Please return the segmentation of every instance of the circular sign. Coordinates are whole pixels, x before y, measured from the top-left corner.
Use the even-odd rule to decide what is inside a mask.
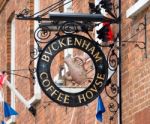
[[[67,34],[69,35],[64,35],[50,41],[42,51],[39,58],[37,66],[37,75],[40,86],[46,95],[55,102],[62,105],[73,107],[79,106],[86,105],[96,99],[98,95],[102,92],[106,83],[108,72],[107,73],[108,67],[107,62],[105,58],[105,56],[97,43],[83,36],[75,35],[71,35]]]

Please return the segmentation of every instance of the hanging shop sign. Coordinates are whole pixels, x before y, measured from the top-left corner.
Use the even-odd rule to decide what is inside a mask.
[[[55,39],[54,39],[47,44],[40,55],[37,66],[37,75],[40,86],[44,92],[50,99],[59,104],[62,105],[73,107],[75,107],[89,104],[91,102],[102,92],[106,83],[108,70],[107,63],[105,56],[102,51],[101,49],[95,41],[91,41],[91,40],[83,36],[75,35],[71,34],[71,35],[67,34],[69,35],[60,36]]]

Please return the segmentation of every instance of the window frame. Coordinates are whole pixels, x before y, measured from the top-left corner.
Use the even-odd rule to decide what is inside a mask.
[[[139,14],[140,13],[146,8],[150,5],[150,0],[137,0],[139,1],[135,2],[135,4],[130,7],[126,12],[126,17],[129,18],[133,18]]]
[[[33,75],[36,77],[35,80],[34,88],[34,92],[32,98],[28,101],[30,105],[33,104],[31,105],[36,104],[41,100],[41,89],[38,82],[36,75],[37,74]],[[40,0],[34,0],[34,13],[36,13],[40,11]],[[34,21],[34,31],[38,28],[39,24],[37,21]],[[36,49],[38,47],[36,43],[34,41],[34,48]],[[37,64],[37,60],[34,61],[34,65],[36,68]]]
[[[11,52],[6,54],[10,54],[10,64],[9,66],[10,70],[15,70],[15,50],[16,52],[15,43],[16,40],[15,35],[16,37],[15,30],[16,30],[15,25],[15,18],[14,13],[13,13],[8,20],[8,26],[9,24],[8,28],[9,28],[8,30],[10,31],[9,34],[10,35],[8,41],[9,43],[10,41],[10,48],[9,46],[10,50],[10,51]],[[15,105],[16,99],[15,101],[15,96],[14,91],[13,93],[10,89],[10,104],[13,109],[15,109]],[[12,116],[7,120],[6,124],[12,124],[16,122],[16,118],[14,114],[13,116]],[[10,76],[10,81],[13,86],[15,87],[15,76],[13,75]]]
[[[71,1],[71,2],[65,5],[64,6],[64,12],[71,12],[69,13],[73,12],[72,7],[73,1]],[[66,0],[65,3],[69,2],[71,0]]]

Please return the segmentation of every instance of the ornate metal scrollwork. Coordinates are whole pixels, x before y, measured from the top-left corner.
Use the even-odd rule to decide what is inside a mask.
[[[79,24],[75,22],[67,22],[63,23],[61,28],[60,29],[63,33],[68,34],[68,33],[71,34],[72,32],[72,34],[78,31],[78,26]]]
[[[117,84],[112,82],[111,78],[112,76],[117,70],[119,63],[119,58],[116,52],[118,52],[118,47],[116,42],[114,45],[110,47],[109,51],[107,56],[108,68],[112,73],[112,75],[111,75],[109,80],[108,81],[107,86],[106,84],[105,89],[106,95],[110,98],[110,102],[108,106],[109,110],[112,114],[111,113],[109,120],[110,118],[110,122],[113,121],[114,117],[116,114],[119,108],[119,104],[117,99],[119,92],[119,88]]]
[[[30,53],[31,60],[29,66],[29,70],[34,80],[35,76],[35,73],[37,70],[34,66],[35,61],[38,59],[40,54],[43,47],[42,43],[46,43],[51,42],[52,38],[51,37],[51,31],[55,31],[57,32],[54,37],[59,37],[62,35],[67,34],[72,35],[76,33],[83,32],[87,34],[92,40],[92,42],[95,42],[89,32],[89,31],[93,31],[93,30],[96,26],[97,25],[93,22],[100,22],[105,23],[105,21],[110,25],[105,29],[109,29],[111,24],[115,23],[119,23],[120,17],[117,17],[116,12],[111,12],[112,8],[111,9],[112,3],[110,3],[110,6],[106,5],[105,0],[102,0],[97,7],[94,5],[91,6],[94,8],[90,8],[93,10],[90,12],[94,14],[86,15],[86,16],[91,18],[89,18],[85,23],[86,19],[82,20],[83,19],[84,16],[80,15],[81,16],[77,15],[78,19],[82,16],[81,20],[71,20],[71,17],[68,17],[68,20],[62,20],[60,21],[58,15],[55,19],[47,18],[41,18],[44,17],[46,13],[50,12],[48,11],[53,10],[51,5],[47,9],[49,10],[43,9],[43,10],[32,15],[30,15],[30,10],[26,9],[25,9],[17,15],[17,18],[21,20],[35,20],[39,22],[39,27],[35,30],[34,37],[37,47],[36,49],[32,49]],[[110,117],[110,121],[112,121],[119,108],[119,104],[117,100],[117,96],[119,93],[119,88],[117,84],[113,83],[109,83],[105,88],[106,93],[108,97],[109,97],[111,101],[108,106],[109,110],[112,114]],[[104,46],[101,44],[98,45],[101,47],[105,47],[109,48],[109,50],[107,54],[108,70],[109,70],[113,73],[110,77],[117,71],[117,68],[119,63],[117,54],[118,50],[116,46],[117,42],[113,43],[114,44]],[[104,16],[101,13],[100,8],[101,4],[105,10],[112,18],[108,18]],[[66,16],[64,13],[63,18],[66,18],[67,14]],[[58,0],[58,6],[60,1],[59,2]],[[42,15],[41,11],[42,12],[44,13]],[[93,15],[95,14],[98,14],[94,16]],[[114,6],[113,6],[115,9],[115,4]],[[47,10],[46,11],[46,12],[43,11]],[[55,17],[55,15],[52,16]],[[43,22],[46,21],[48,22]]]
[[[30,15],[31,10],[27,8],[23,9],[18,15],[17,13],[17,19],[18,17],[21,18],[19,17],[24,18]]]
[[[112,83],[110,84],[109,85],[105,87],[105,91],[107,95],[110,99],[111,100],[108,106],[109,110],[112,114],[110,117],[110,121],[111,121],[115,118],[114,117],[116,114],[119,108],[119,104],[117,100],[117,96],[119,92],[119,88],[117,84]]]
[[[144,18],[144,22],[138,24],[137,28],[136,29],[136,33],[126,40],[121,41],[124,43],[128,43],[135,44],[135,48],[136,47],[140,49],[145,51],[144,55],[145,53],[145,58],[147,58],[147,15],[145,15]],[[142,41],[128,41],[137,35],[142,32],[143,30],[144,32],[144,40]]]
[[[44,26],[45,27],[39,27],[35,30],[34,37],[35,41],[42,43],[47,43],[45,40],[49,38],[51,36],[51,32],[48,27]]]
[[[73,34],[79,32],[85,32],[92,31],[95,26],[93,23],[89,22],[83,22],[71,21],[67,21],[63,23],[62,22],[60,29],[59,30],[66,34]]]
[[[30,73],[33,80],[35,79],[35,75],[36,71],[35,62],[37,62],[37,58],[38,59],[41,52],[41,48],[40,48],[38,43],[37,42],[36,40],[37,46],[37,48],[34,48],[30,50],[30,59],[31,57],[30,62],[28,68]],[[34,83],[34,82],[33,81],[33,83]]]
[[[39,50],[36,48],[32,48],[34,49],[31,49],[30,53],[30,57],[33,59],[34,59],[38,58],[39,54]]]
[[[35,75],[34,74],[36,73],[36,69],[34,65],[35,61],[38,57],[39,54],[35,53],[37,54],[33,53],[38,51],[35,51],[38,49],[33,49],[33,52],[31,49],[30,54],[31,58],[28,68],[31,75],[32,79],[35,79]]]
[[[116,48],[115,49],[114,47],[110,49],[108,53],[107,59],[108,63],[108,66],[111,71],[116,71],[116,70],[118,66],[118,57],[115,50]]]

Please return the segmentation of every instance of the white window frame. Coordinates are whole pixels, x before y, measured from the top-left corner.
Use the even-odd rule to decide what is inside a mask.
[[[34,75],[36,78],[35,79],[34,90],[34,94],[32,98],[28,101],[30,105],[32,105],[38,103],[41,99],[41,89],[39,85],[37,80],[36,74]],[[34,0],[34,13],[36,13],[40,11],[40,0]],[[38,27],[39,23],[36,21],[34,21],[34,32]],[[37,59],[34,63],[35,68],[37,65]],[[37,48],[37,44],[35,42],[34,44],[34,48]]]
[[[10,40],[11,44],[11,65],[10,65],[11,67],[10,68],[11,70],[15,70],[15,52],[16,54],[15,49],[15,31],[16,33],[15,29],[16,31],[15,24],[15,18],[13,18],[10,25],[11,25],[11,36]],[[41,90],[37,80],[37,78],[35,78],[34,90],[34,94],[33,96],[28,102],[30,105],[35,104],[41,100]],[[38,12],[40,7],[40,0],[34,0],[34,13]],[[11,104],[12,108],[16,109],[15,108],[15,94],[12,90],[11,93]],[[11,116],[9,120],[5,123],[8,124],[13,124],[17,121],[16,120],[15,116]],[[10,80],[11,84],[15,87],[15,76],[13,75],[11,75],[11,79]],[[38,22],[36,20],[34,23],[34,30],[36,30],[38,26]],[[38,65],[37,64],[37,61],[35,61],[34,66]],[[34,47],[37,48],[37,44],[34,44]]]
[[[72,7],[72,0],[71,2],[65,5],[64,6],[64,12],[72,13],[73,12]],[[70,1],[71,0],[66,0],[64,3],[64,4]]]
[[[10,70],[15,70],[15,19],[14,16],[10,23],[10,30],[11,34],[10,41],[9,41],[11,45],[10,50],[11,48],[10,54],[11,58],[10,62],[11,60],[10,64],[11,62],[10,66]],[[11,99],[11,106],[14,110],[15,108],[15,96],[14,92],[11,91],[11,97],[10,95]],[[10,119],[5,123],[7,124],[11,124],[16,122],[15,116],[11,116]],[[15,76],[13,75],[11,75],[10,81],[13,86],[15,87]]]
[[[149,6],[150,6],[150,0],[138,0],[135,4],[130,7],[126,12],[126,17],[129,18],[133,18],[143,11],[143,10]]]

